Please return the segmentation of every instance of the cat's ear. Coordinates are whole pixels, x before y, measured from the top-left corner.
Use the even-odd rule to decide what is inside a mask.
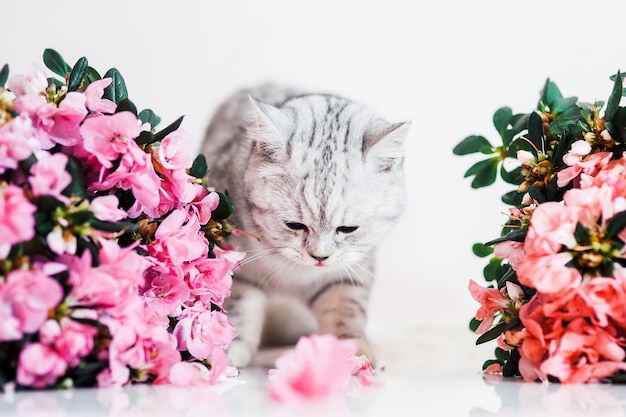
[[[268,160],[275,162],[282,160],[287,154],[286,138],[289,137],[293,128],[291,121],[280,109],[249,96],[249,110],[245,127],[247,136],[255,142],[255,150],[259,155]]]
[[[364,152],[368,163],[372,164],[376,170],[383,172],[389,171],[398,163],[402,161],[405,153],[405,148],[404,144],[411,127],[411,121],[406,122],[377,124],[364,136]]]

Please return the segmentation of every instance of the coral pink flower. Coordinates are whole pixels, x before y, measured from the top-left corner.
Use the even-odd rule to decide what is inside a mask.
[[[601,170],[595,177],[593,181],[593,185],[599,187],[603,185],[609,186],[615,197],[626,197],[626,158],[623,158],[609,162],[604,169]]]
[[[475,333],[480,334],[484,333],[490,329],[493,323],[495,314],[506,310],[509,306],[511,299],[505,294],[504,289],[500,290],[493,288],[486,288],[482,287],[474,281],[470,280],[468,288],[473,298],[481,304],[481,306],[475,315],[476,319],[482,321]]]
[[[504,241],[494,245],[494,255],[506,259],[513,269],[516,269],[519,264],[525,256],[524,245],[522,242]]]
[[[2,242],[0,246],[11,245],[21,242],[27,241],[33,238],[35,234],[34,228],[35,224],[34,215],[36,208],[26,197],[23,190],[19,187],[11,184],[7,185],[4,183],[0,182],[0,214],[0,236],[2,236]]]
[[[554,255],[538,256],[526,256],[522,262],[518,265],[517,272],[520,283],[534,288],[541,292],[548,293],[557,293],[578,286],[582,280],[580,272],[575,268],[566,265],[573,259],[571,253],[563,252]]]
[[[354,363],[352,359],[358,350],[356,342],[348,339],[341,340],[332,335],[312,335],[308,337],[301,337],[297,343],[294,349],[286,352],[276,360],[276,370],[272,375],[269,387],[269,394],[272,399],[279,402],[321,399],[341,392],[346,386],[354,370]]]
[[[562,246],[573,247],[576,243],[574,233],[579,217],[580,210],[554,202],[546,202],[538,206],[533,213],[527,237],[525,238],[524,248],[528,256],[537,256],[553,254],[560,252]]]
[[[574,180],[574,187],[585,187],[592,183],[596,174],[608,164],[612,157],[612,152],[600,152],[585,156],[581,154],[587,150],[584,140],[573,143],[572,148],[564,158],[564,162],[570,166],[562,170],[557,173],[557,186],[564,187]]]
[[[7,274],[5,282],[0,285],[0,310],[11,311],[11,315],[19,322],[20,333],[35,333],[47,318],[49,311],[57,306],[63,298],[63,291],[61,286],[57,281],[38,270],[14,270]],[[0,341],[5,340],[0,334]]]
[[[85,90],[84,93],[86,100],[86,107],[90,110],[97,113],[105,113],[112,114],[115,112],[117,105],[109,99],[102,99],[104,93],[104,89],[110,85],[112,81],[110,77],[92,82]]]
[[[32,343],[25,346],[20,353],[18,363],[16,380],[18,384],[25,386],[36,388],[41,388],[51,386],[55,383],[58,378],[64,374],[67,368],[67,364],[55,350],[49,347],[39,343]]]
[[[68,156],[62,153],[51,154],[45,151],[37,153],[38,161],[31,166],[31,175],[28,180],[34,196],[50,195],[64,202],[69,202],[68,198],[62,195],[62,191],[70,184],[72,179],[70,174],[65,169],[68,162]]]
[[[597,382],[601,379],[612,375],[621,369],[626,369],[626,365],[623,361],[626,355],[623,348],[619,346],[615,338],[603,329],[599,327],[590,325],[583,318],[579,318],[569,324],[564,334],[550,344],[549,356],[541,365],[541,369],[545,374],[557,377],[561,383]]]

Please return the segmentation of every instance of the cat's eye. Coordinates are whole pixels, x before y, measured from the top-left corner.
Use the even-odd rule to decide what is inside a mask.
[[[355,231],[360,227],[358,226],[341,226],[336,229],[337,234],[338,233],[349,234],[354,232]]]
[[[293,222],[285,222],[285,225],[290,229],[296,231],[306,231],[308,230],[307,226],[301,223]]]

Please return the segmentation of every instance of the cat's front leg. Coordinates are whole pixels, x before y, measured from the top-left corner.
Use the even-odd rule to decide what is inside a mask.
[[[244,367],[249,366],[258,350],[264,325],[267,302],[267,298],[265,294],[255,286],[246,283],[238,282],[235,278],[231,291],[231,296],[225,300],[224,304],[230,319],[235,329],[237,336],[230,344],[227,350],[230,365],[237,367]]]
[[[309,305],[318,322],[320,334],[333,334],[340,338],[354,339],[358,343],[359,349],[358,354],[364,354],[375,367],[376,354],[374,345],[370,342],[365,333],[365,329],[367,318],[367,307],[369,296],[369,288],[340,282],[327,285],[311,299]]]

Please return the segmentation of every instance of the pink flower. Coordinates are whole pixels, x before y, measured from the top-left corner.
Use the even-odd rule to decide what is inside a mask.
[[[98,113],[105,113],[112,114],[115,112],[117,105],[109,99],[102,99],[104,93],[104,89],[110,85],[112,81],[111,77],[91,82],[84,92],[86,100],[86,105],[89,110]]]
[[[94,338],[98,332],[95,327],[86,325],[70,319],[64,319],[61,324],[61,333],[54,343],[54,348],[67,363],[71,366],[76,366],[80,364],[80,359],[91,353],[94,348]]]
[[[0,182],[0,214],[0,236],[2,236],[2,242],[0,246],[11,245],[21,242],[27,241],[33,238],[35,234],[34,228],[35,224],[34,215],[36,208],[25,196],[23,190],[19,187],[11,184],[7,185],[4,183]]]
[[[189,217],[187,211],[178,209],[171,212],[160,224],[155,233],[155,243],[149,246],[148,250],[152,256],[169,264],[176,265],[195,260],[208,253],[208,243],[200,229],[200,225],[197,217],[193,216]]]
[[[130,112],[124,111],[111,115],[96,115],[86,118],[80,128],[80,132],[84,139],[84,149],[91,154],[95,156],[104,167],[109,168],[113,166],[112,161],[115,161],[120,155],[124,155],[128,153],[136,160],[141,160],[143,151],[139,148],[134,140],[141,132],[138,120],[135,115]]]
[[[191,294],[197,297],[207,305],[211,302],[221,305],[226,297],[230,296],[230,289],[232,285],[231,268],[230,264],[227,260],[223,259],[199,258],[188,265],[185,269],[188,270],[186,277]]]
[[[214,352],[216,348],[224,348],[232,341],[235,336],[234,328],[224,313],[217,311],[212,311],[200,302],[196,302],[193,306],[185,309],[178,317],[178,322],[172,333],[177,338],[179,350],[187,350],[195,359],[203,360],[209,357]]]
[[[38,161],[33,164],[31,168],[31,175],[28,179],[33,195],[37,197],[44,195],[49,195],[54,197],[63,202],[69,202],[68,198],[62,195],[62,191],[71,183],[72,179],[70,174],[65,169],[68,162],[68,156],[62,153],[51,154],[45,151],[37,153]]]
[[[3,174],[8,169],[16,169],[19,162],[28,158],[32,153],[35,147],[31,140],[36,135],[29,118],[25,115],[20,115],[8,124],[0,127],[0,174]]]
[[[145,272],[147,289],[143,294],[146,299],[146,303],[153,307],[158,314],[171,315],[190,297],[190,290],[185,281],[173,271],[157,266],[153,266]]]
[[[48,84],[47,78],[44,70],[36,67],[31,69],[30,71],[25,74],[17,74],[10,77],[7,87],[17,96],[32,95],[38,95],[46,91]]]
[[[210,192],[203,197],[198,201],[193,201],[190,205],[195,214],[198,218],[201,225],[207,224],[211,217],[211,213],[218,207],[219,203],[219,195],[215,192]]]
[[[64,374],[67,369],[67,364],[55,350],[49,347],[39,343],[31,343],[24,347],[19,356],[16,380],[18,384],[25,386],[36,388],[42,388],[54,385],[57,379]]]
[[[78,128],[88,112],[85,106],[86,101],[84,94],[77,92],[68,92],[55,110],[52,117],[53,123],[51,127],[47,130],[53,140],[58,143],[65,146],[75,146],[82,138]]]
[[[69,274],[69,282],[72,286],[68,299],[69,305],[86,306],[98,306],[107,307],[112,306],[120,301],[120,285],[115,277],[100,267],[96,268],[92,268],[92,259],[90,251],[84,251],[81,257],[63,255],[58,259],[63,262],[68,266]]]
[[[168,170],[184,170],[192,165],[192,159],[189,151],[195,147],[194,139],[182,129],[178,129],[165,137],[161,142],[157,149],[157,154],[158,160],[162,167]]]
[[[127,213],[119,207],[119,199],[114,195],[107,195],[94,198],[90,204],[90,208],[96,219],[103,221],[114,222],[121,220],[127,217]]]
[[[554,202],[547,202],[540,205],[534,210],[527,236],[524,243],[524,248],[526,252],[527,256],[539,256],[559,253],[563,244],[567,247],[573,247],[576,243],[574,236],[576,225],[579,220],[580,210]]]
[[[0,311],[4,311],[4,315],[11,316],[19,323],[19,337],[24,333],[35,333],[47,318],[50,310],[58,306],[63,297],[63,289],[57,281],[38,270],[15,270],[8,273],[5,282],[0,285]],[[8,333],[0,334],[0,341],[16,339],[8,339],[17,335],[15,331],[15,321],[11,320],[11,327]]]
[[[276,360],[276,370],[273,374],[269,387],[269,394],[272,399],[279,402],[310,400],[318,400],[341,392],[346,386],[354,370],[354,363],[352,359],[358,349],[356,342],[348,339],[341,340],[332,335],[312,335],[308,337],[301,337],[293,350],[288,351]]]
[[[227,356],[221,349],[217,349],[211,356],[211,369],[209,370],[204,364],[197,362],[179,362],[172,366],[169,376],[169,382],[174,385],[184,386],[189,387],[214,385],[227,367]]]

